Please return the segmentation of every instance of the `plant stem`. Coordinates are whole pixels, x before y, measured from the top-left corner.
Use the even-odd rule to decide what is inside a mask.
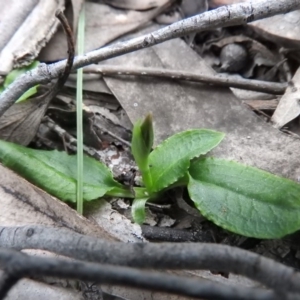
[[[138,165],[139,168],[142,176],[144,186],[146,187],[148,191],[151,191],[152,185],[152,178],[150,172],[150,170],[148,162],[148,158],[147,157],[146,162],[143,162],[143,165]]]
[[[146,188],[140,187],[135,187],[133,188],[133,192],[128,188],[124,187],[117,187],[106,193],[107,196],[113,197],[117,197],[132,198],[130,199],[137,198],[143,198],[148,197],[148,193]]]
[[[129,188],[127,190],[126,187],[122,188],[123,187],[117,187],[106,193],[105,195],[112,197],[118,197],[131,198],[131,199],[135,198],[135,196]]]
[[[77,112],[77,212],[83,215],[83,133],[82,110],[82,105],[83,83],[83,72],[82,68],[77,70],[77,90],[76,94]],[[77,38],[78,46],[78,55],[82,55],[84,52],[84,40],[85,18],[85,14],[84,3],[80,12],[78,28],[78,40]]]

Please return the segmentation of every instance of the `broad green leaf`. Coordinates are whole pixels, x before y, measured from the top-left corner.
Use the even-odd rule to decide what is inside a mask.
[[[137,121],[134,126],[133,129],[131,146],[131,150],[135,160],[139,168],[142,175],[143,181],[145,185],[150,190],[152,185],[152,180],[150,175],[148,159],[153,143],[153,132],[152,115],[150,114],[146,116],[145,121]]]
[[[213,158],[203,158],[192,163],[189,171],[190,175],[190,181],[188,185],[189,194],[196,206],[203,215],[216,224],[230,231],[246,236],[268,239],[279,238],[296,231],[300,229],[300,185],[295,182],[269,173],[258,169],[240,164],[236,162]]]
[[[216,131],[201,129],[196,129],[192,130],[189,130],[173,135],[158,146],[152,151],[149,158],[150,172],[152,178],[153,192],[157,192],[167,187],[175,182],[180,178],[184,176],[188,169],[192,158],[205,154],[219,144],[224,137],[224,134]]]
[[[77,159],[75,155],[68,155],[64,152],[54,151],[35,150],[11,143],[0,140],[0,161],[6,166],[41,188],[62,200],[67,201],[76,202],[76,195]],[[114,180],[110,171],[105,165],[87,156],[84,156],[83,193],[84,200],[91,200],[96,199],[106,194],[115,193],[123,194],[120,192],[126,193],[126,189]]]
[[[138,198],[134,199],[131,210],[132,216],[135,222],[139,224],[141,224],[144,222],[145,218],[145,205],[148,199],[149,198]]]
[[[6,88],[18,77],[26,72],[35,68],[39,65],[39,62],[37,61],[33,61],[30,65],[20,68],[13,70],[6,76],[3,86],[0,90],[1,93],[5,88]],[[16,101],[17,103],[21,102],[25,100],[31,96],[37,93],[37,87],[40,85],[36,85],[28,90]]]

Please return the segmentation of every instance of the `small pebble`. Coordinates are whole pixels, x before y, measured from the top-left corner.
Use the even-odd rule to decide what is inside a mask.
[[[248,55],[246,50],[242,45],[238,44],[228,44],[222,48],[220,55],[221,68],[219,69],[223,72],[238,72],[242,70],[246,64],[248,60]]]

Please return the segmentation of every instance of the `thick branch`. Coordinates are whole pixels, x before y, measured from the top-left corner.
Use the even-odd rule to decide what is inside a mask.
[[[158,44],[168,40],[193,33],[215,28],[236,25],[240,25],[257,20],[273,16],[277,14],[286,13],[295,10],[300,9],[300,0],[262,0],[260,1],[254,1],[222,7],[181,21],[151,33],[123,42],[116,43],[98,50],[90,52],[83,56],[78,56],[74,62],[74,69],[89,65],[103,60],[121,55]],[[0,116],[29,88],[39,83],[45,83],[59,76],[62,72],[66,62],[62,61],[51,65],[44,64],[20,77],[3,92],[0,97]]]
[[[22,227],[0,227],[0,247],[7,247],[19,250],[24,249],[38,249],[47,250],[59,254],[77,259],[91,261],[100,263],[143,268],[164,269],[202,269],[215,270],[243,275],[259,282],[273,289],[279,289],[284,291],[300,293],[300,274],[296,272],[291,268],[285,266],[272,260],[247,251],[232,247],[223,245],[192,243],[187,244],[179,243],[171,243],[149,244],[137,243],[133,244],[115,243],[111,243],[91,237],[78,234],[65,229],[49,228],[41,226],[26,226]]]
[[[153,291],[158,291],[172,293],[180,295],[204,299],[245,300],[266,300],[279,299],[274,292],[258,289],[252,289],[245,287],[239,287],[229,286],[204,280],[189,279],[182,277],[172,275],[168,275],[156,272],[136,270],[128,267],[121,267],[76,261],[65,260],[56,258],[50,258],[31,256],[15,251],[7,249],[0,249],[0,265],[5,271],[5,281],[0,282],[0,299],[3,299],[6,293],[16,282],[16,278],[35,276],[52,276],[61,278],[76,279],[104,284],[111,284],[145,289]]]

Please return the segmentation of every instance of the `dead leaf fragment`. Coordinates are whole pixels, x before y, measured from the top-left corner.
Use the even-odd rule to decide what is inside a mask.
[[[26,146],[31,142],[35,135],[51,99],[47,99],[47,97],[40,96],[24,101],[26,102],[16,103],[9,108],[0,119],[0,138],[8,141],[20,144]]]
[[[300,102],[299,104],[300,98],[300,69],[299,67],[285,93],[281,98],[277,107],[273,115],[271,120],[276,128],[280,128],[297,117],[300,113]]]
[[[38,0],[26,0],[28,1],[10,0],[12,1],[1,0],[0,3],[1,10],[0,21],[0,29],[1,33],[0,38],[0,48],[1,52],[6,45],[18,29],[28,16],[34,7],[38,2]]]
[[[300,48],[300,9],[292,12],[285,14],[278,15],[253,22],[248,25],[253,28],[256,32],[265,38],[279,45],[287,48]]]
[[[5,48],[2,49],[0,55],[0,74],[8,74],[13,68],[28,64],[30,62],[37,56],[41,49],[52,36],[56,29],[59,22],[55,17],[55,13],[57,9],[63,10],[64,4],[63,0],[54,1],[40,0],[24,20],[6,44]],[[0,28],[0,32],[5,32],[5,28]],[[1,10],[2,14],[5,15],[5,11]]]

